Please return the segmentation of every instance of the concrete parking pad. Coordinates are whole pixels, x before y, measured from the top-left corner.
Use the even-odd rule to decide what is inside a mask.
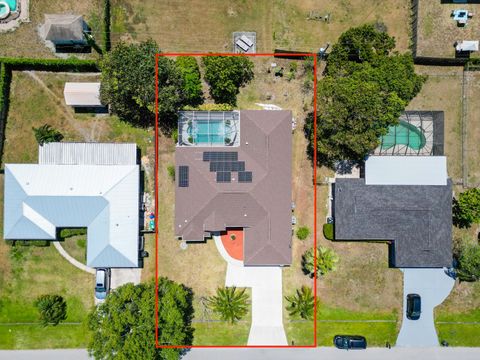
[[[401,269],[404,274],[403,314],[402,326],[396,344],[399,347],[432,347],[439,346],[438,338],[434,324],[434,320],[433,311],[436,306],[442,303],[451,291],[454,285],[454,280],[446,275],[444,269]],[[413,293],[420,295],[421,299],[421,315],[419,320],[410,320],[406,318],[406,296]]]

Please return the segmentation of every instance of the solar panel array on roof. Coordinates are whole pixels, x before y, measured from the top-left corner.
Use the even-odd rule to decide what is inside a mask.
[[[213,161],[211,162],[210,163],[210,170],[211,172],[222,171],[234,171],[236,172],[245,170],[245,162],[241,161],[241,162],[237,161],[221,162]]]
[[[252,181],[252,172],[250,171],[242,171],[238,172],[238,181],[241,183],[251,183]]]
[[[179,187],[188,187],[189,185],[189,167],[187,166],[179,166]]]
[[[231,172],[224,172],[220,171],[216,173],[216,181],[219,183],[227,183],[231,182]]]
[[[203,161],[215,161],[219,162],[232,161],[237,161],[238,159],[238,153],[236,152],[212,152],[206,151],[208,152],[203,152]]]

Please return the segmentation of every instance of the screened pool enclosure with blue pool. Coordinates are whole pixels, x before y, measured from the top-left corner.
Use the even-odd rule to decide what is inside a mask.
[[[218,146],[238,146],[239,140],[239,113],[235,111],[221,112],[195,111],[184,111],[179,113],[178,130],[178,146],[205,146],[209,147]]]

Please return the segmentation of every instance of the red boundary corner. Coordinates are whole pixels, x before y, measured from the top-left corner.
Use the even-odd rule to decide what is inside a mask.
[[[156,88],[155,97],[155,192],[155,218],[158,219],[158,151],[159,147],[158,138],[158,60],[159,56],[242,56],[279,57],[283,56],[288,57],[313,57],[314,61],[314,123],[314,149],[318,148],[317,147],[317,56],[313,53],[266,53],[244,54],[220,53],[161,53],[156,55],[155,70],[155,84]],[[208,345],[160,345],[158,342],[158,257],[158,227],[157,229],[158,220],[155,223],[155,288],[155,344],[156,348],[179,348],[183,349],[188,348],[313,348],[317,347],[317,277],[314,273],[314,295],[315,299],[314,306],[314,344],[310,345],[297,346],[283,345],[278,346],[270,345],[260,346],[262,345],[254,345],[250,346],[246,345],[226,345],[222,346]],[[316,176],[317,152],[314,150],[313,159],[313,174],[314,196],[314,248],[317,248],[317,201]],[[316,268],[316,253],[314,250],[314,268]]]

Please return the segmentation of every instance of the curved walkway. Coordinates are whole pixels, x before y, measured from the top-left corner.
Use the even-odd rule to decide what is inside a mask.
[[[248,345],[266,346],[269,345],[288,345],[283,325],[283,305],[282,282],[282,268],[275,266],[257,266],[245,267],[241,261],[232,258],[226,251],[223,246],[220,236],[213,236],[216,245],[218,250],[227,263],[227,269],[225,286],[252,287],[252,319],[250,331],[248,339]]]
[[[438,338],[434,323],[434,308],[445,300],[450,293],[455,283],[453,279],[446,275],[444,269],[412,269],[401,269],[404,275],[403,314],[402,326],[396,344],[399,347],[432,347],[439,346]],[[406,318],[406,295],[413,293],[419,294],[421,298],[421,315],[419,320],[410,320]]]
[[[62,256],[73,265],[83,271],[93,274],[96,272],[94,268],[89,267],[78,261],[71,256],[64,250],[59,241],[53,241],[53,243],[55,247]]]

